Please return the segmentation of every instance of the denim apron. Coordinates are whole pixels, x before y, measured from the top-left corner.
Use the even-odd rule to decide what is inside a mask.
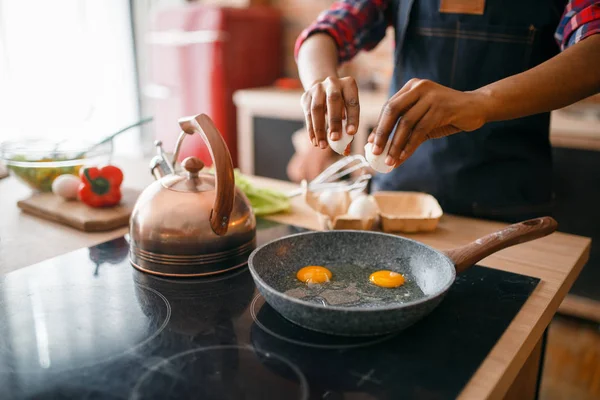
[[[435,196],[444,210],[449,213],[510,222],[550,214],[553,202],[551,146],[549,140],[549,112],[520,119],[486,124],[477,131],[461,133],[423,143],[406,162],[388,174],[379,174],[373,179],[372,190],[424,191]],[[532,68],[557,54],[559,49],[553,37],[566,1],[548,0],[486,0],[484,15],[451,14],[439,12],[439,0],[392,0],[390,7],[395,19],[396,40],[395,67],[390,95],[398,91],[411,78],[429,79],[448,87],[462,91],[473,90],[490,83]]]

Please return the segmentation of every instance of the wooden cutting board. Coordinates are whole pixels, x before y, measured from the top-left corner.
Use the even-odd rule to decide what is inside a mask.
[[[124,188],[122,190],[122,199],[120,204],[116,206],[107,208],[96,208],[90,207],[79,201],[67,201],[51,193],[43,193],[35,194],[28,198],[17,202],[17,204],[20,209],[29,214],[76,228],[88,232],[108,231],[128,225],[132,211],[140,191]]]

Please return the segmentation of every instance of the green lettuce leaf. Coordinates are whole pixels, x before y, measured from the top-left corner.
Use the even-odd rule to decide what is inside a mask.
[[[264,188],[259,188],[253,185],[248,178],[241,173],[237,168],[234,172],[236,186],[246,195],[249,200],[254,212],[256,216],[261,216],[285,212],[288,212],[291,208],[290,199],[283,193],[272,189]],[[212,168],[209,173],[214,174],[214,170]]]

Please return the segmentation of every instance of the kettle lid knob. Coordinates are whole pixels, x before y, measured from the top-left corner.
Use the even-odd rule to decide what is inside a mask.
[[[199,171],[203,169],[205,165],[204,164],[199,158],[192,156],[185,158],[182,162],[182,167],[188,172],[193,175],[196,175]]]

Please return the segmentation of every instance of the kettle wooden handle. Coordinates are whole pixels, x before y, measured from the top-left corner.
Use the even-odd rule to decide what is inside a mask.
[[[461,247],[445,251],[444,253],[451,259],[455,266],[457,273],[460,273],[489,255],[506,248],[546,236],[556,231],[558,226],[557,222],[552,217],[541,217],[510,225],[503,229],[480,238],[471,243]]]
[[[215,167],[215,186],[216,196],[210,218],[210,225],[215,234],[221,236],[227,233],[231,213],[234,205],[235,187],[235,183],[233,163],[228,149],[224,140],[211,119],[206,114],[201,114],[196,116],[181,118],[179,121],[180,126],[185,133],[190,134],[198,133],[206,143]]]

